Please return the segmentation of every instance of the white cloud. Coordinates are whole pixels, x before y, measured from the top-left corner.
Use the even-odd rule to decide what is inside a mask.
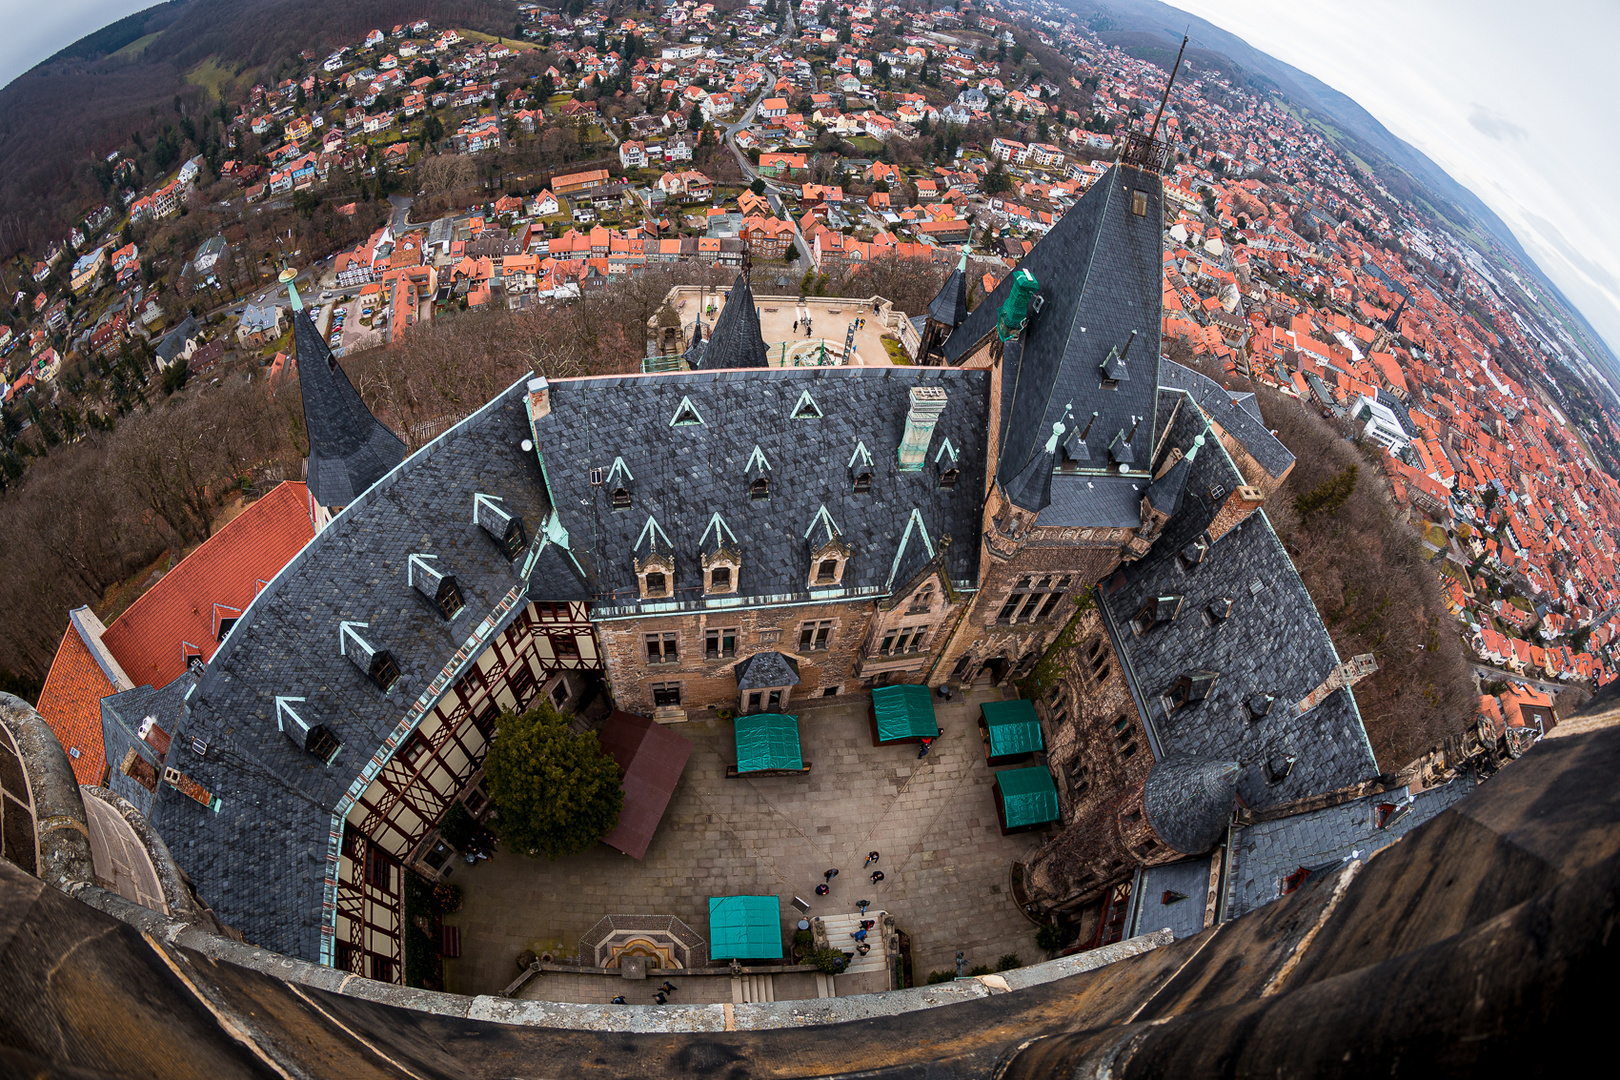
[[[1620,5],[1610,0],[1550,0],[1532,7],[1506,0],[1362,0],[1352,6],[1330,0],[1177,0],[1178,6],[1244,38],[1249,44],[1322,80],[1357,101],[1393,133],[1424,152],[1501,216],[1541,267],[1583,313],[1616,353],[1620,353],[1620,217],[1610,197],[1620,157],[1610,105],[1608,52],[1620,38]]]

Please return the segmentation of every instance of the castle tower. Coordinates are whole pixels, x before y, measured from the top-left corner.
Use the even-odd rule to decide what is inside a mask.
[[[306,479],[316,531],[405,458],[405,443],[373,416],[347,377],[302,304],[294,282],[295,274],[289,267],[279,278],[287,287],[293,318],[296,358],[309,450]]]
[[[727,297],[725,305],[711,332],[708,343],[700,347],[696,341],[687,355],[694,369],[723,369],[768,366],[768,350],[763,338],[759,316],[746,274],[739,274]]]

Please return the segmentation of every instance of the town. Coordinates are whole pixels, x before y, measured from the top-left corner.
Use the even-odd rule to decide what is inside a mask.
[[[747,1003],[877,992],[1104,948],[1162,926],[1185,938],[1298,890],[1328,865],[1390,844],[1532,749],[1617,675],[1620,398],[1535,276],[1343,151],[1284,98],[1200,55],[1143,60],[1045,0],[954,4],[570,3],[520,4],[506,35],[419,22],[388,27],[200,107],[178,99],[153,146],[139,138],[93,163],[107,196],[69,233],[5,271],[3,478],[19,491],[57,448],[140,421],[166,399],[240,390],[279,424],[209,487],[137,584],[82,598],[55,621],[36,706],[87,792],[106,791],[160,834],[195,893],[165,902],[265,948],[387,983],[564,1003],[607,1003],[639,977],[683,979],[658,999]],[[614,828],[554,862],[528,861],[502,833],[497,734],[531,708],[557,714],[617,762],[626,801]],[[1406,618],[1372,585],[1314,559],[1356,533],[1320,531],[1346,504],[1372,506],[1437,609]],[[410,358],[478,325],[503,327],[512,355],[477,377],[471,348],[422,377]],[[266,840],[247,808],[277,814],[289,836]],[[1444,662],[1461,688],[1413,690]]]

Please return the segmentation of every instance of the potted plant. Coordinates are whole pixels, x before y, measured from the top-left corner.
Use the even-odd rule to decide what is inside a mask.
[[[812,950],[814,942],[814,936],[811,931],[806,929],[796,931],[793,940],[793,955],[796,961],[802,962],[807,954]]]

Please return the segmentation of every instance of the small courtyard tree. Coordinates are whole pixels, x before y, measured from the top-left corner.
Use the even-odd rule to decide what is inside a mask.
[[[531,856],[555,859],[585,851],[616,827],[624,803],[618,764],[600,749],[595,732],[578,735],[570,729],[570,720],[545,701],[521,715],[503,714],[484,764],[492,799],[498,811],[500,835],[514,850]]]

